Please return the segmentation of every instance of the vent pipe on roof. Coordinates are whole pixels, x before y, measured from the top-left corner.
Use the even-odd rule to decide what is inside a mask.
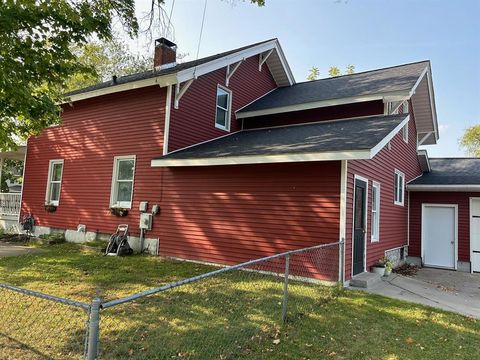
[[[176,55],[177,45],[171,41],[163,37],[155,40],[154,65],[156,69],[158,68],[163,69],[175,66],[176,64]]]

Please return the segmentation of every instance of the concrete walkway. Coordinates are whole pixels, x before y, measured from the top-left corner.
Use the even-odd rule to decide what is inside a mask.
[[[44,250],[34,248],[17,245],[5,243],[0,243],[0,257],[15,256],[30,254],[35,253],[41,252]]]
[[[454,271],[423,268],[413,277],[408,277],[395,274],[382,278],[382,281],[369,288],[364,290],[369,292],[407,301],[426,305],[458,313],[480,319],[480,274],[473,274]]]

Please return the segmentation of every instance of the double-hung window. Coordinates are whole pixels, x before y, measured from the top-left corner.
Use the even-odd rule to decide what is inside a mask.
[[[231,91],[219,85],[217,88],[216,103],[216,110],[215,127],[223,130],[230,131],[231,108],[232,100]]]
[[[50,160],[49,165],[48,180],[47,184],[46,199],[46,204],[51,205],[58,206],[60,197],[62,177],[63,173],[63,167],[64,163],[63,158],[59,160]]]
[[[371,218],[371,242],[379,241],[380,218],[380,184],[376,182],[373,182],[372,189],[372,202],[371,213],[372,211]]]
[[[132,155],[128,156],[119,156],[114,158],[114,162],[110,206],[113,207],[126,208],[130,209],[132,204],[134,181],[134,177],[136,157]]]
[[[403,206],[404,204],[404,195],[405,179],[405,175],[401,172],[397,170],[395,170],[394,179],[394,204]]]

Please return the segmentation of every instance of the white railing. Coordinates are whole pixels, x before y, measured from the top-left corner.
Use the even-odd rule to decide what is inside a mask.
[[[0,216],[18,216],[20,212],[21,202],[21,193],[0,193]]]

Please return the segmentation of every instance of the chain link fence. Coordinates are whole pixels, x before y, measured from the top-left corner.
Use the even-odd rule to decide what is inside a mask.
[[[83,359],[87,347],[86,336],[88,329],[89,305],[28,290],[0,283],[0,359]]]
[[[302,327],[302,317],[311,316],[324,303],[332,300],[335,296],[336,287],[343,278],[343,242],[337,242],[288,252],[224,268],[145,291],[123,298],[103,302],[97,297],[90,305],[57,298],[44,297],[9,287],[0,287],[0,316],[10,319],[0,325],[0,346],[3,352],[1,358],[46,358],[71,359],[84,357],[90,359],[179,359],[229,359],[247,357],[259,358],[272,356],[270,344],[275,343],[283,326]],[[28,355],[17,357],[23,351]]]

